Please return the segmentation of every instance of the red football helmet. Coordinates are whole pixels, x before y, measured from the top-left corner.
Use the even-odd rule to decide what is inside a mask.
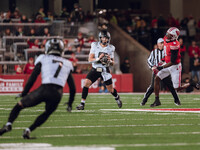
[[[167,39],[171,41],[177,40],[180,34],[180,30],[179,29],[175,27],[172,27],[168,29],[166,35]]]

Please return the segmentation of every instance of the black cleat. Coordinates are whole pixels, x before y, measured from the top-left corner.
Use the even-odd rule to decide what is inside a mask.
[[[72,106],[70,106],[68,105],[66,109],[69,113],[70,112],[72,111]]]
[[[159,101],[155,101],[154,103],[150,105],[150,107],[154,107],[162,105],[161,104],[161,102]]]
[[[12,126],[10,125],[6,125],[8,126],[4,125],[0,130],[0,136],[7,132],[8,132],[12,130]]]
[[[120,96],[119,96],[116,98],[115,99],[119,108],[123,107],[122,106],[122,101],[120,100]]]
[[[85,103],[84,105],[84,103],[80,103],[80,105],[75,108],[78,110],[84,110]]]
[[[122,106],[122,102],[119,98],[118,100],[116,100],[118,107],[121,108]]]
[[[30,139],[30,131],[25,129],[23,132],[23,135],[22,135],[24,139]]]
[[[198,90],[200,89],[200,82],[196,83],[192,80],[191,82],[190,80],[190,85]]]
[[[144,106],[146,104],[147,100],[145,99],[144,98],[140,104],[142,106]]]
[[[174,105],[180,106],[181,104],[181,102],[179,100],[174,102],[176,104]]]

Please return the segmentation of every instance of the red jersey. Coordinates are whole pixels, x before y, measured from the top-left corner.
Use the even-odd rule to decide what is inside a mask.
[[[180,47],[180,43],[176,40],[171,42],[166,42],[166,37],[164,37],[164,45],[165,59],[166,64],[167,63],[171,62],[171,50],[178,50],[178,54],[176,60],[176,64],[179,64],[181,61]]]
[[[28,63],[27,63],[24,69],[24,74],[31,74],[34,69],[35,65],[34,64],[32,65]]]

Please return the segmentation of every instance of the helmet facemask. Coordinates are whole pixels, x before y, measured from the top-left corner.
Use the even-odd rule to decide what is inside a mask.
[[[111,40],[110,33],[106,31],[104,32],[100,32],[99,35],[99,40],[101,44],[105,46],[110,43],[110,38]]]

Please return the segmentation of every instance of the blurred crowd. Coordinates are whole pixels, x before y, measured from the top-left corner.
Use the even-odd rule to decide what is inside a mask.
[[[180,20],[179,18],[174,18],[170,13],[166,18],[161,14],[157,16],[152,17],[150,11],[146,11],[124,10],[120,10],[114,9],[116,10],[108,10],[100,16],[103,23],[107,26],[109,26],[109,23],[113,23],[119,26],[127,33],[132,37],[139,42],[150,51],[154,50],[156,48],[156,42],[158,38],[165,36],[166,30],[170,27],[176,27],[180,29],[180,33],[179,40],[181,47],[181,53],[182,65],[183,69],[182,72],[187,74],[190,76],[183,80],[187,81],[186,79],[200,81],[200,19],[196,20],[192,15],[189,15]],[[121,65],[121,71],[126,73],[126,65],[122,64],[129,60],[125,60]],[[187,66],[189,66],[187,72],[185,66],[185,62],[188,62]]]
[[[98,30],[106,30],[109,28],[109,24],[112,23],[116,24],[120,27],[132,37],[139,42],[144,46],[150,51],[156,48],[156,42],[158,38],[163,37],[168,27],[174,26],[180,28],[181,34],[179,40],[181,44],[181,54],[182,58],[183,72],[185,72],[184,61],[189,62],[189,71],[191,75],[191,79],[195,79],[200,81],[200,50],[199,46],[200,36],[200,20],[195,20],[193,16],[189,15],[180,20],[179,18],[174,18],[170,13],[166,18],[161,14],[157,16],[151,16],[151,11],[129,10],[116,10],[118,9],[110,10],[99,10],[93,13],[89,12],[85,13],[82,9],[79,4],[75,3],[72,11],[70,12],[64,7],[60,13],[61,14],[55,14],[52,12],[44,12],[44,8],[40,7],[38,11],[29,18],[28,19],[26,15],[22,14],[17,7],[14,12],[9,11],[0,13],[0,18],[1,22],[8,23],[16,22],[21,23],[45,23],[54,20],[59,19],[64,20],[68,23],[72,24],[77,22],[78,23],[83,23],[97,19],[99,24],[98,25]],[[74,73],[85,73],[77,64],[78,61],[81,61],[76,57],[79,55],[87,55],[89,52],[82,50],[85,48],[89,48],[91,43],[95,41],[99,41],[95,38],[95,35],[84,35],[83,33],[79,32],[76,37],[72,43],[66,39],[64,39],[65,44],[65,48],[64,55],[70,55],[69,61],[72,61],[75,69]],[[41,36],[48,37],[52,36],[50,28],[44,27],[41,32],[34,28],[30,28],[28,32],[24,30],[23,26],[19,26],[15,32],[9,30],[11,29],[5,29],[1,36],[29,36],[34,37]],[[44,48],[45,43],[47,39],[27,39],[27,43],[30,48]],[[129,59],[127,56],[120,64],[120,69],[122,73],[130,73],[130,64]],[[24,67],[20,68],[22,74],[26,72]],[[189,57],[189,60],[184,60]],[[186,54],[188,57],[185,57]]]
[[[32,16],[28,18],[25,14],[21,13],[19,9],[16,7],[14,11],[12,13],[9,9],[7,12],[0,12],[0,18],[1,22],[6,23],[16,22],[19,23],[43,23],[47,22],[52,21],[55,19],[62,19],[66,21],[67,23],[76,22],[80,22],[78,23],[90,21],[94,19],[95,17],[95,13],[91,13],[89,10],[87,13],[84,13],[84,12],[78,3],[75,3],[74,6],[73,10],[70,12],[65,8],[67,7],[63,7],[61,12],[59,13],[61,14],[54,14],[54,12],[50,12],[50,11],[45,12],[43,7],[39,8],[39,10],[34,14],[32,14]]]

